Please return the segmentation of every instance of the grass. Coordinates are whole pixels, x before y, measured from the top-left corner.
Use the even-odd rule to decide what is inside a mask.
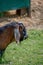
[[[14,42],[13,42],[10,44],[9,44],[4,53],[0,61],[1,61],[0,64],[1,64],[5,65],[3,64],[8,65],[43,65],[43,30],[39,31],[41,30],[29,30],[28,33],[28,39],[24,40],[19,44],[17,44]]]

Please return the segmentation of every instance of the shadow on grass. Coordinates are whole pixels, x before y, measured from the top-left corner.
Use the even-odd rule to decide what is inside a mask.
[[[3,55],[5,51],[5,48],[4,50],[0,50],[0,64],[4,63],[2,61],[2,59]]]
[[[3,65],[3,64],[8,65],[10,64],[10,61],[6,61],[4,60],[5,61],[1,60],[4,58],[0,57],[0,65],[2,64]]]
[[[4,52],[1,57],[0,55],[0,64],[9,64],[10,62],[11,61],[7,61],[3,58],[3,56]],[[4,61],[2,60],[4,59]]]
[[[10,65],[11,61],[6,61],[4,58],[4,54],[6,49],[2,50],[0,52],[0,65],[2,64],[3,65]]]

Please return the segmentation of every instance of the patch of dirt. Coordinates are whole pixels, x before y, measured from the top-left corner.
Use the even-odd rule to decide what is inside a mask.
[[[14,21],[21,22],[25,25],[25,27],[28,29],[43,29],[43,0],[31,0],[31,18],[30,18],[26,16],[25,15],[20,17],[18,16],[13,17],[9,18],[0,18],[0,27],[13,21],[16,22]]]

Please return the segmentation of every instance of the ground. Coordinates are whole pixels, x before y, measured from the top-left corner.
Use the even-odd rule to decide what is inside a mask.
[[[16,21],[21,22],[27,27],[29,28],[27,29],[43,29],[43,0],[31,0],[31,18],[27,17],[25,13],[25,15],[20,17],[18,16],[14,16],[10,18],[8,17],[9,18],[5,17],[0,18],[0,26],[2,26],[12,21]],[[13,12],[14,14],[14,11]],[[23,10],[23,12],[24,12],[24,11]],[[11,12],[11,14],[12,14],[12,13]]]
[[[28,38],[27,39],[22,41],[20,44],[15,44],[17,43],[13,42],[10,44],[9,44],[4,53],[2,57],[1,59],[0,57],[0,64],[1,64],[5,65],[3,64],[8,65],[43,65],[43,30],[29,30],[27,31],[28,35]]]

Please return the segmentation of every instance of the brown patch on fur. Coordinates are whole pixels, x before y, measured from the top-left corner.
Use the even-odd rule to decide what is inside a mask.
[[[4,31],[0,36],[0,50],[3,49],[5,49],[9,43],[13,40],[13,29],[14,28],[10,27],[4,30]]]

